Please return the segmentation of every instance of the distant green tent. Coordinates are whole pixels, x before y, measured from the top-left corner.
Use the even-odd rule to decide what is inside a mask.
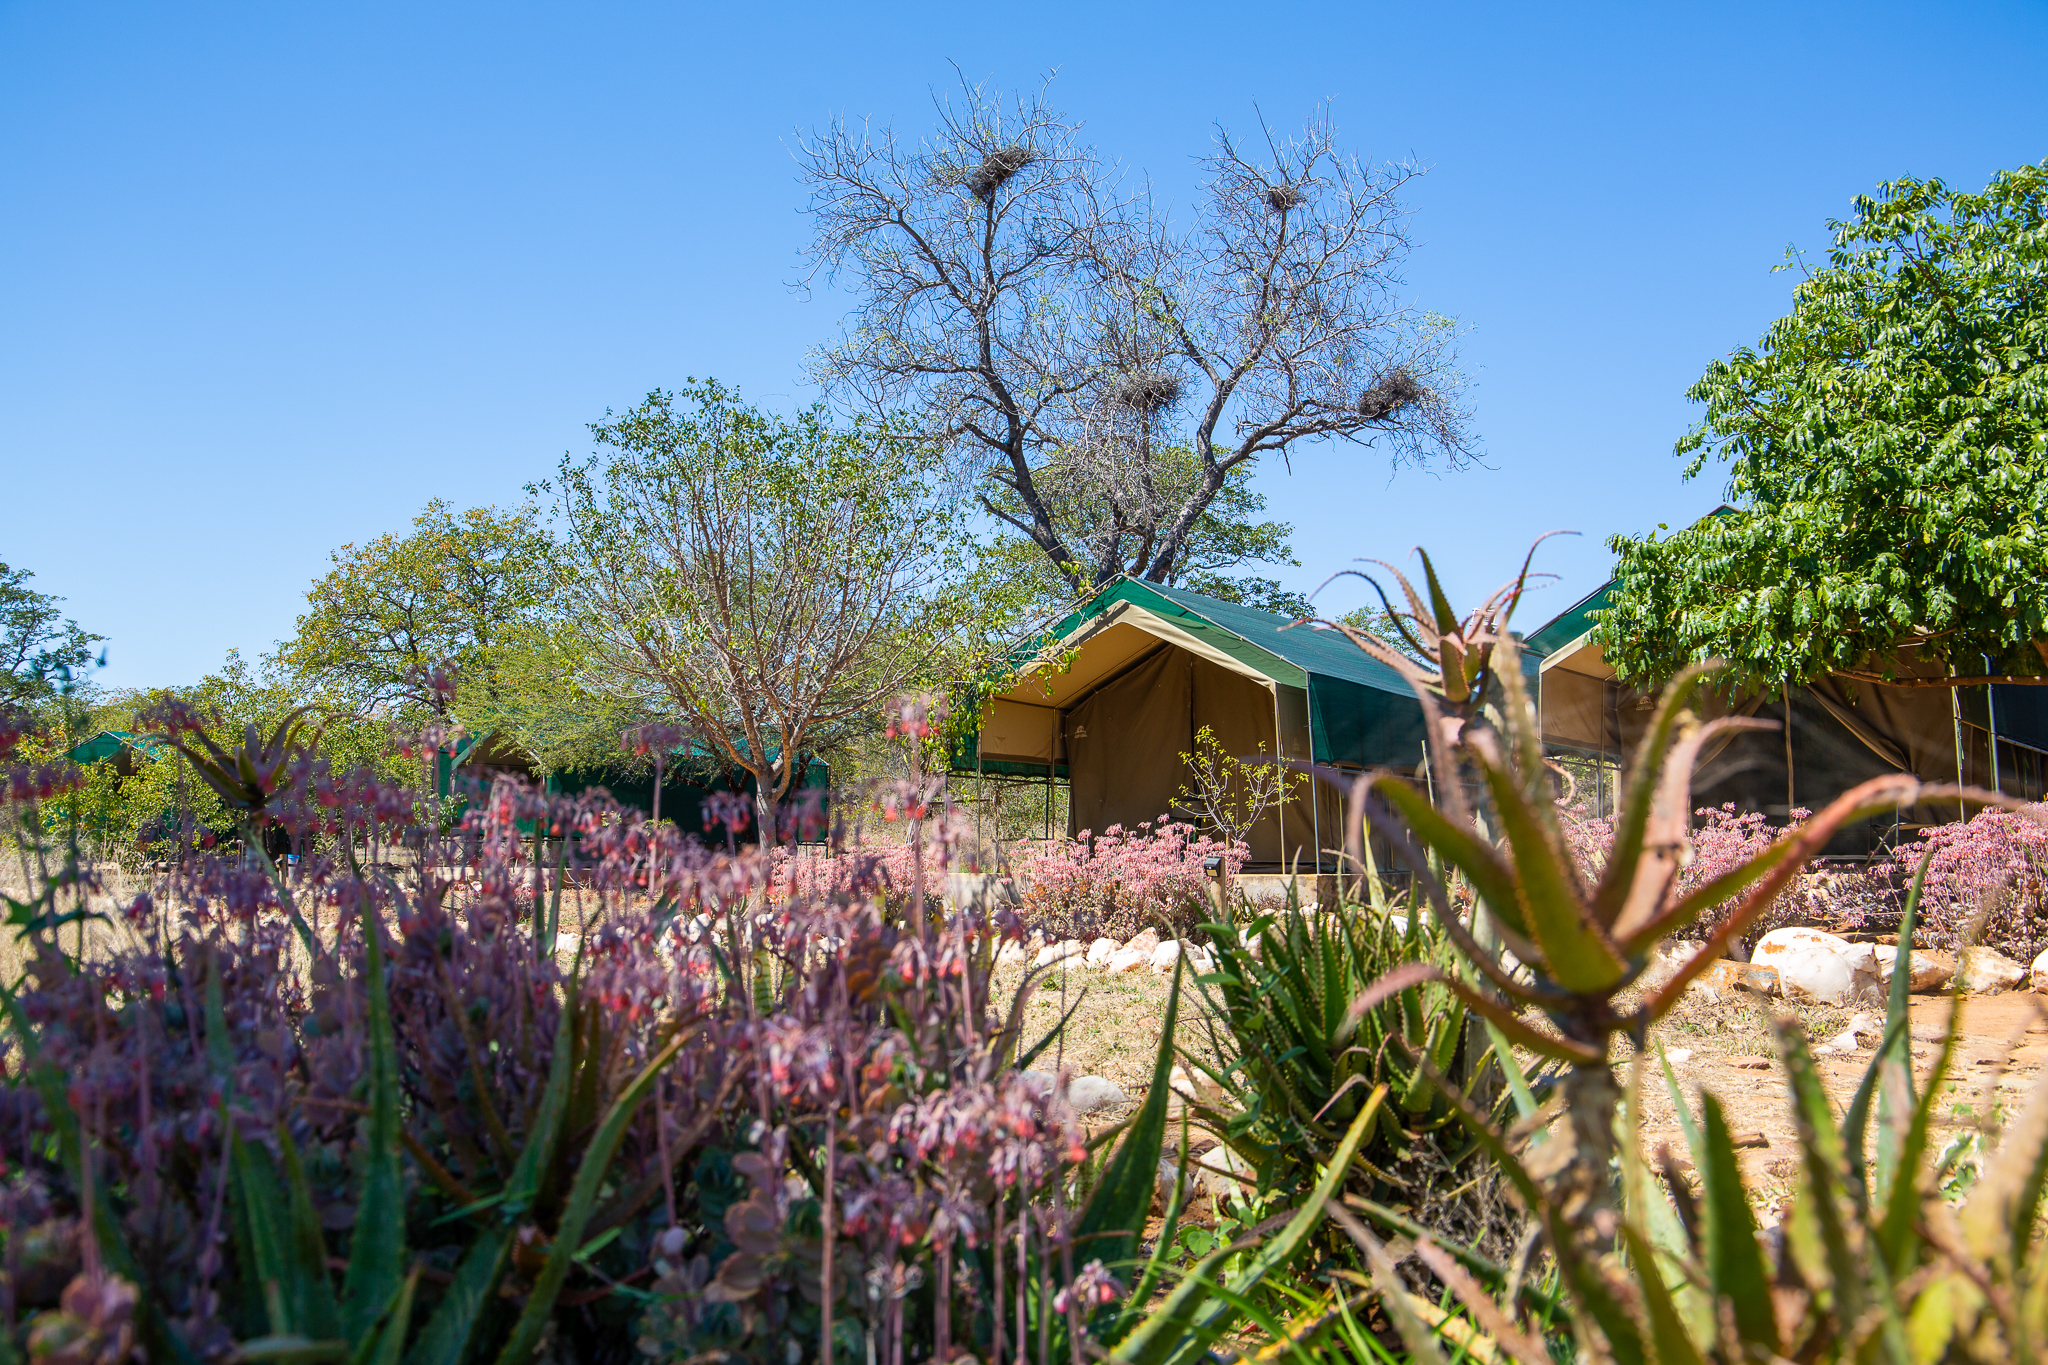
[[[1422,710],[1406,680],[1335,632],[1291,625],[1289,617],[1126,577],[1107,586],[1053,630],[1056,637],[1017,685],[986,704],[975,740],[951,757],[955,772],[1071,781],[1069,834],[1156,819],[1169,811],[1188,775],[1180,755],[1193,751],[1195,732],[1206,725],[1228,752],[1244,757],[1258,752],[1354,770],[1383,766],[1413,769],[1422,760]],[[1335,865],[1317,851],[1334,846],[1342,826],[1342,797],[1322,783],[1313,799],[1304,795],[1271,814],[1249,833],[1253,864],[1277,867]]]
[[[757,787],[751,775],[743,774],[737,786],[728,781],[703,744],[693,741],[675,749],[665,764],[660,811],[663,819],[692,834],[703,833],[702,804],[710,794],[736,790],[751,797]],[[463,795],[463,778],[488,783],[494,773],[515,773],[536,781],[540,776],[525,756],[495,733],[481,736],[467,735],[456,744],[454,753],[440,756],[438,783],[442,797]],[[652,812],[654,783],[652,770],[634,776],[572,770],[548,774],[546,790],[571,795],[602,788],[623,806]],[[830,767],[815,756],[807,764],[796,790],[830,791]]]
[[[126,731],[104,730],[66,751],[67,757],[80,766],[112,758],[118,771],[125,776],[132,773],[135,755],[139,754],[146,758],[155,758],[164,748],[162,741],[149,736]]]

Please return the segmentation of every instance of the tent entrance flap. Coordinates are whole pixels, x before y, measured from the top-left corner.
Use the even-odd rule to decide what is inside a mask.
[[[1167,647],[1094,692],[1062,715],[1062,747],[1067,758],[1072,783],[1068,833],[1074,836],[1084,830],[1100,834],[1114,824],[1130,829],[1142,822],[1156,820],[1171,809],[1179,791],[1179,753],[1185,748],[1189,732],[1193,660],[1185,652]]]
[[[1306,749],[1305,700],[1298,689],[1280,689],[1287,701],[1279,710],[1294,718],[1299,732],[1277,743],[1274,693],[1241,673],[1170,646],[1101,687],[1063,715],[1061,744],[1073,779],[1068,834],[1103,833],[1113,824],[1128,830],[1163,818],[1189,818],[1181,793],[1194,782],[1184,757],[1196,751],[1196,734],[1206,727],[1223,753],[1248,761]],[[1292,811],[1267,810],[1246,834],[1250,860],[1257,864],[1282,864],[1297,856],[1313,866],[1315,813],[1304,798],[1297,798]]]

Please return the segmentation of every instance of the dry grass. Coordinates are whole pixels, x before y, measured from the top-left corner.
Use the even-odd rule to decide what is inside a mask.
[[[1074,1076],[1097,1075],[1118,1083],[1135,1103],[1142,1100],[1150,1084],[1173,978],[1143,969],[1116,974],[1072,964],[1063,972],[1058,966],[1040,976],[1025,1011],[1023,1034],[1027,1047],[1045,1035],[1071,1007],[1075,1010],[1061,1039],[1034,1064],[1048,1071],[1063,1066]],[[1198,1056],[1212,1057],[1199,991],[1190,980],[1184,982],[1175,1045]],[[998,969],[992,993],[999,1005],[1011,999],[1026,974],[1017,968]],[[1093,1115],[1092,1119],[1120,1119],[1125,1110]]]

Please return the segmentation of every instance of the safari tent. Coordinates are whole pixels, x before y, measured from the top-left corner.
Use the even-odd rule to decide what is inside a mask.
[[[1829,676],[1790,690],[1789,707],[1780,687],[1710,692],[1702,700],[1708,715],[1744,715],[1778,723],[1771,731],[1745,731],[1708,744],[1694,779],[1694,807],[1730,804],[1782,823],[1792,808],[1816,808],[1864,779],[1904,771],[1930,782],[1959,782],[2040,801],[2048,775],[2048,687],[2003,684],[1959,688],[1878,684]],[[1591,635],[1616,586],[1612,580],[1530,635],[1524,646],[1536,662],[1538,702],[1546,750],[1592,781],[1580,797],[1596,815],[1611,811],[1619,775],[1651,714],[1652,694],[1621,682]],[[1835,855],[1861,855],[1914,826],[1957,820],[1958,806],[1921,806],[1843,833],[1829,849]],[[1922,671],[1904,654],[1895,667],[1902,680]]]
[[[1071,785],[1067,834],[1149,822],[1171,812],[1189,774],[1181,755],[1194,751],[1196,732],[1206,725],[1226,751],[1242,758],[1261,753],[1355,770],[1384,765],[1413,771],[1422,759],[1423,723],[1420,706],[1405,681],[1334,632],[1289,624],[1288,617],[1126,577],[1106,587],[1062,623],[1018,684],[986,703],[975,742],[954,754],[955,771]],[[1335,859],[1319,852],[1340,842],[1342,796],[1323,784],[1313,784],[1314,800],[1305,792],[1263,819],[1248,836],[1254,870],[1335,870]]]
[[[442,797],[462,797],[475,786],[485,789],[498,774],[518,776],[543,786],[547,792],[574,795],[600,788],[625,807],[651,812],[654,808],[654,775],[651,768],[641,773],[573,770],[543,773],[505,735],[464,735],[449,753],[439,757],[438,787]],[[662,818],[690,835],[703,835],[702,806],[711,794],[737,791],[752,798],[757,784],[749,773],[729,773],[700,741],[689,740],[671,750],[665,762],[659,808]],[[822,759],[809,759],[797,790],[816,790],[821,809],[825,809],[831,769]]]

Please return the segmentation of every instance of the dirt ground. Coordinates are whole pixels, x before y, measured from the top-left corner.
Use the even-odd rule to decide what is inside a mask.
[[[1691,1053],[1672,1067],[1696,1114],[1699,1092],[1710,1091],[1722,1102],[1732,1131],[1761,1133],[1765,1144],[1742,1151],[1742,1164],[1757,1203],[1768,1211],[1788,1192],[1798,1154],[1787,1086],[1775,1061],[1769,1022],[1780,1003],[1740,993],[1716,1005],[1681,1006],[1656,1033],[1669,1054]],[[1956,1053],[1938,1121],[1958,1134],[1989,1120],[1993,1127],[2012,1120],[2041,1081],[2043,1064],[2048,1061],[2048,997],[2025,991],[1963,999]],[[1952,1006],[1947,996],[1914,996],[1910,1006],[1911,1049],[1916,1083],[1923,1087],[1938,1055]],[[1685,1147],[1675,1113],[1653,1053],[1643,1089],[1643,1147],[1650,1155],[1665,1141],[1680,1155]],[[1875,1050],[1876,1037],[1867,1035],[1857,1054],[1819,1058],[1819,1070],[1838,1114],[1847,1108]],[[1854,1011],[1795,1007],[1816,1045],[1840,1033]],[[1881,1004],[1862,1011],[1881,1024]]]
[[[1788,1191],[1797,1155],[1789,1092],[1775,1058],[1770,1022],[1784,1003],[1740,991],[1715,1003],[1687,1001],[1654,1032],[1643,1084],[1641,1141],[1647,1157],[1667,1142],[1682,1159],[1686,1148],[1653,1046],[1661,1041],[1695,1116],[1702,1089],[1719,1097],[1734,1132],[1761,1134],[1763,1145],[1743,1149],[1742,1165],[1765,1221]],[[1049,1070],[1062,1064],[1074,1075],[1100,1075],[1119,1083],[1136,1107],[1149,1083],[1172,978],[1143,970],[1117,975],[1079,966],[1044,977],[1026,1008],[1025,1038],[1033,1043],[1079,1002],[1057,1055],[1050,1049],[1035,1065]],[[1983,1119],[2009,1123],[2042,1079],[2048,1059],[2048,996],[2022,992],[1965,998],[1956,1060],[1941,1121],[1960,1134]],[[1912,1055],[1916,1081],[1924,1085],[1946,1026],[1950,1004],[1947,996],[1915,996],[1911,1004]],[[1839,1113],[1846,1109],[1875,1049],[1876,1034],[1868,1034],[1856,1054],[1820,1058],[1820,1072]],[[1815,1046],[1838,1036],[1859,1012],[1881,1026],[1882,1002],[1857,1010],[1791,1005]],[[1177,1034],[1181,1046],[1203,1056],[1213,1056],[1198,993],[1186,989]],[[998,975],[998,999],[1008,998],[1024,974],[1013,970]],[[1090,1128],[1122,1118],[1129,1107],[1089,1116]],[[1625,1085],[1631,1060],[1624,1046],[1617,1054]]]
[[[1042,975],[1026,1007],[1023,1036],[1028,1047],[1053,1028],[1069,1008],[1075,1010],[1061,1040],[1032,1064],[1049,1072],[1063,1065],[1073,1076],[1098,1075],[1117,1082],[1136,1104],[1142,1101],[1151,1079],[1173,978],[1143,969],[1117,974],[1075,965],[1063,973],[1058,967]],[[1190,978],[1184,985],[1177,1034],[1177,1045],[1200,1056],[1213,1057],[1199,991]],[[1025,974],[1021,969],[999,969],[993,994],[998,1001],[1010,1000]],[[1106,1116],[1119,1117],[1127,1110],[1117,1110]]]

